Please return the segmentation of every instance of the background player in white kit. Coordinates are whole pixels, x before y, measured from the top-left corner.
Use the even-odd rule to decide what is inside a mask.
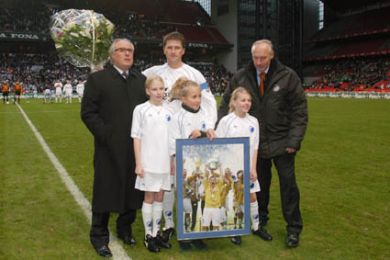
[[[47,86],[44,90],[43,95],[44,93],[44,103],[50,103],[48,102],[52,101],[52,97],[50,88],[48,87]]]
[[[259,226],[259,219],[258,206],[256,192],[260,191],[260,186],[257,177],[256,167],[257,163],[257,157],[259,141],[259,124],[257,119],[248,113],[251,107],[251,95],[244,87],[238,87],[233,91],[229,105],[229,114],[223,117],[218,124],[216,132],[217,137],[249,137],[250,141],[250,210],[253,233],[260,236],[260,233],[264,231]],[[232,242],[236,244],[241,244],[241,237],[232,237]]]
[[[79,102],[81,103],[82,97],[83,99],[84,87],[85,81],[82,81],[81,78],[78,82],[78,84],[76,86],[76,90],[78,97]]]
[[[159,252],[161,248],[171,248],[170,242],[164,242],[160,235],[160,223],[162,215],[162,203],[164,191],[169,191],[171,185],[170,174],[173,167],[173,159],[171,162],[168,150],[168,128],[172,119],[172,115],[169,109],[163,104],[164,90],[164,83],[160,76],[151,76],[145,81],[146,92],[149,97],[148,101],[135,107],[133,114],[133,118],[131,134],[133,140],[136,163],[136,167],[135,171],[137,175],[135,188],[140,190],[145,191],[144,200],[142,208],[142,214],[145,231],[145,235],[144,244],[149,251],[154,252]]]
[[[63,89],[65,96],[65,102],[66,104],[71,103],[72,103],[72,96],[73,88],[70,80],[67,80],[67,82],[64,86]]]
[[[166,64],[154,66],[145,70],[142,72],[145,76],[158,75],[163,78],[165,85],[165,102],[168,103],[174,114],[181,109],[181,99],[172,101],[172,95],[171,91],[174,84],[179,78],[184,77],[197,83],[201,88],[201,101],[202,109],[206,111],[211,119],[212,125],[213,128],[217,118],[217,112],[216,101],[210,90],[207,82],[204,76],[196,69],[183,62],[183,56],[185,53],[185,39],[182,33],[176,32],[171,32],[164,36],[163,41],[163,51],[167,61]],[[165,223],[163,234],[164,239],[169,240],[174,232],[173,212],[174,198],[174,186],[173,184],[171,191],[164,194],[163,212]],[[173,175],[172,182],[174,184],[175,180]]]
[[[214,129],[214,123],[211,118],[201,106],[201,88],[196,82],[183,78],[179,78],[173,86],[172,92],[176,95],[174,98],[178,98],[181,102],[181,107],[179,111],[175,113],[169,130],[169,152],[172,157],[174,157],[176,153],[176,139],[189,138],[194,139],[202,137],[207,137],[212,140],[215,136]],[[186,250],[190,249],[192,244],[199,249],[207,249],[207,246],[200,240],[186,241],[188,242],[179,241],[179,244],[182,250]]]
[[[58,103],[58,102],[61,103],[62,101],[63,94],[62,91],[63,85],[59,80],[54,83],[55,93],[55,102]]]

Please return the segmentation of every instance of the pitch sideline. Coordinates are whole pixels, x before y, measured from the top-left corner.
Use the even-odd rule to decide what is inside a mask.
[[[39,143],[46,154],[57,171],[59,176],[74,199],[81,208],[88,221],[89,224],[91,224],[91,206],[89,202],[82,193],[74,182],[69,175],[67,171],[54,154],[42,136],[31,121],[20,105],[16,103],[17,106],[25,120],[34,134]],[[123,248],[118,241],[116,237],[111,235],[112,232],[110,232],[110,247],[113,255],[113,259],[131,259]]]

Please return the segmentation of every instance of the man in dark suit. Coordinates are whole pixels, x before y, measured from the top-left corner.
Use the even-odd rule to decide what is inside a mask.
[[[134,49],[134,45],[127,39],[115,39],[109,49],[111,64],[102,70],[91,74],[86,82],[84,95],[81,106],[81,118],[94,137],[94,178],[92,204],[92,222],[90,234],[90,241],[99,255],[106,257],[113,256],[108,246],[109,240],[108,222],[111,211],[119,213],[116,222],[117,235],[125,244],[134,245],[135,241],[132,236],[131,224],[135,221],[136,210],[142,207],[143,193],[134,188],[136,176],[134,172],[135,164],[132,139],[130,135],[133,109],[139,104],[145,102],[147,98],[144,87],[145,77],[140,73],[132,69]]]
[[[260,228],[256,235],[267,241],[271,241],[272,237],[265,228],[268,220],[268,208],[270,192],[272,163],[276,167],[279,177],[281,200],[283,215],[287,225],[286,247],[296,247],[299,243],[299,236],[302,230],[303,226],[300,210],[300,195],[295,176],[295,157],[303,140],[308,122],[307,101],[300,79],[294,71],[274,58],[274,49],[271,41],[264,39],[253,43],[251,50],[252,58],[247,67],[240,69],[233,77],[223,96],[218,117],[220,118],[227,113],[231,94],[236,87],[240,86],[245,87],[252,95],[252,105],[249,113],[258,119],[260,127],[260,140],[257,167],[258,179],[260,183],[261,191],[256,194],[259,206],[259,212]]]

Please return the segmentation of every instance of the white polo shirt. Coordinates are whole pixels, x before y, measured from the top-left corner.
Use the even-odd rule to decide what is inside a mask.
[[[176,139],[188,139],[193,130],[197,129],[204,132],[209,129],[213,129],[214,124],[211,120],[206,111],[202,107],[197,113],[190,112],[181,107],[179,111],[174,114],[172,122],[170,126],[169,135],[169,151],[170,155],[174,155],[176,152]]]
[[[221,138],[226,137],[249,137],[250,143],[250,161],[252,161],[253,155],[255,150],[258,150],[259,140],[259,126],[257,118],[254,117],[248,114],[242,118],[238,116],[233,112],[221,118],[216,130],[216,136]]]
[[[164,81],[165,89],[165,99],[168,103],[171,96],[171,91],[172,87],[178,78],[184,77],[197,83],[200,85],[202,92],[201,105],[203,109],[207,111],[212,120],[214,124],[217,120],[217,106],[216,101],[213,95],[205,78],[201,73],[201,72],[189,65],[184,63],[181,67],[177,68],[172,68],[166,63],[162,65],[157,65],[147,69],[142,72],[147,78],[153,75],[157,75],[161,77]],[[172,103],[172,108],[175,114],[180,108],[176,103]]]
[[[145,172],[166,174],[170,172],[170,160],[168,150],[168,129],[172,119],[172,115],[165,105],[157,106],[148,101],[136,106],[133,113],[133,117],[131,133],[131,138],[137,138],[141,140],[141,161]]]

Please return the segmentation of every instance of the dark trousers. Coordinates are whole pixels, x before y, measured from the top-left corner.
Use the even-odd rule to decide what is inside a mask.
[[[109,241],[109,235],[108,224],[110,213],[108,212],[101,213],[93,212],[92,215],[92,221],[90,233],[90,240],[92,244],[95,248],[99,248],[104,245],[108,245]],[[117,236],[121,237],[132,234],[131,224],[133,223],[136,217],[136,210],[130,210],[119,214],[116,221]]]
[[[191,201],[192,207],[192,217],[191,230],[193,231],[195,227],[197,219],[197,212],[198,206],[198,202],[196,199],[195,201]]]
[[[271,170],[273,161],[278,173],[280,185],[280,190],[282,210],[284,218],[287,223],[287,232],[300,233],[303,227],[299,204],[300,198],[299,190],[296,182],[295,173],[295,154],[285,154],[283,155],[274,157],[270,159],[258,158],[257,170],[261,191],[257,193],[257,197],[259,208],[260,225],[266,225],[269,218],[268,215],[269,213],[268,208],[270,196],[270,188],[272,176]]]

